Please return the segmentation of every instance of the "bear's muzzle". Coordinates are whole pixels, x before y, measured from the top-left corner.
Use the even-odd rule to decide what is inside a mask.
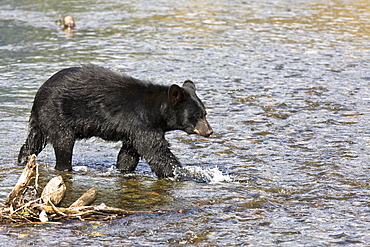
[[[213,132],[213,130],[206,119],[200,119],[197,123],[195,129],[193,130],[194,132],[195,133],[201,136],[207,137],[211,135]]]

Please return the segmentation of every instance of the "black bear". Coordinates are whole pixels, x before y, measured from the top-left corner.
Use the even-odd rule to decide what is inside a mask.
[[[25,143],[21,148],[18,158],[19,164],[25,164],[28,156],[32,154],[39,154],[48,142],[52,144],[55,152],[57,170],[72,170],[72,155],[74,144],[77,139],[84,139],[96,136],[108,141],[122,141],[122,147],[118,155],[117,168],[125,173],[134,172],[140,157],[144,158],[158,177],[163,178],[174,176],[174,170],[182,165],[168,148],[169,144],[165,139],[165,132],[173,130],[182,130],[189,134],[196,134],[207,137],[213,133],[212,129],[206,119],[206,111],[203,104],[196,94],[194,83],[188,80],[181,87],[175,84],[169,86],[157,85],[113,72],[105,68],[93,65],[84,65],[80,67],[74,67],[61,70],[48,79],[40,88],[35,97],[30,118],[30,131]]]

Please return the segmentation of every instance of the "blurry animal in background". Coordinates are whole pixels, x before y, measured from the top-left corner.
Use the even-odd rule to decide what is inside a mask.
[[[67,15],[63,17],[61,16],[63,15],[59,15],[58,20],[57,18],[56,23],[59,25],[63,25],[64,30],[73,30],[75,27],[75,22],[72,16],[71,15]]]

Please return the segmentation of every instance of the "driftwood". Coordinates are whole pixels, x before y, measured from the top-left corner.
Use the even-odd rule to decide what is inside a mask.
[[[66,189],[62,176],[59,176],[52,178],[47,184],[43,190],[41,196],[41,198],[44,203],[44,204],[51,205],[51,204],[58,205],[64,197]]]
[[[18,181],[13,189],[6,199],[5,206],[9,206],[15,208],[16,208],[24,203],[24,195],[28,188],[31,182],[31,181],[35,179],[36,168],[37,166],[35,161],[36,157],[36,155],[31,155]]]
[[[92,220],[109,220],[130,215],[137,213],[163,213],[159,211],[128,211],[123,209],[107,206],[104,204],[89,206],[97,199],[97,191],[94,187],[87,191],[71,205],[67,208],[58,206],[65,195],[66,190],[66,186],[61,176],[57,176],[50,180],[44,188],[40,196],[37,198],[38,178],[38,165],[35,161],[36,155],[29,156],[28,162],[15,186],[8,196],[4,205],[0,210],[0,221],[9,221],[19,223],[49,223],[54,224],[61,220],[69,220],[76,219],[83,220],[87,219]],[[28,189],[33,188],[35,197],[30,200],[26,200],[24,196]],[[31,182],[35,182],[32,187]]]
[[[75,208],[83,206],[88,206],[92,204],[97,198],[97,190],[94,188],[92,188],[87,191],[79,198],[73,203],[70,206],[70,208]]]

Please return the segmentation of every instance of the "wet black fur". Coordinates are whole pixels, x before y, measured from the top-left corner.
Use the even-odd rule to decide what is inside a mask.
[[[20,164],[24,164],[29,154],[39,154],[48,142],[54,146],[56,158],[56,170],[72,170],[72,154],[75,141],[96,136],[108,141],[122,141],[123,144],[117,159],[117,168],[125,172],[131,172],[135,170],[140,157],[144,158],[149,164],[153,172],[160,178],[172,176],[175,168],[182,166],[178,160],[168,148],[168,142],[164,139],[165,132],[172,130],[183,130],[189,134],[195,133],[205,136],[211,135],[212,130],[205,118],[206,112],[204,106],[195,93],[195,85],[187,80],[182,87],[175,85],[170,86],[157,85],[113,72],[107,69],[92,65],[85,65],[81,67],[75,67],[62,70],[55,74],[41,86],[35,97],[30,119],[30,131],[26,141],[20,151],[18,159]]]

